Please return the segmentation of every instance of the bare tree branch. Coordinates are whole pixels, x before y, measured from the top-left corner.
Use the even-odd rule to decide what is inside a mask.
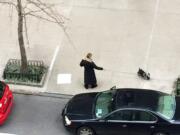
[[[10,8],[14,9],[14,6],[17,11],[18,17],[18,25],[17,32],[19,44],[20,51],[21,57],[21,72],[26,73],[28,70],[27,58],[26,51],[24,43],[24,34],[25,34],[27,43],[29,45],[28,31],[27,22],[27,18],[25,17],[29,16],[27,15],[35,17],[38,19],[44,20],[49,22],[54,23],[60,26],[59,28],[61,28],[65,33],[68,37],[68,35],[66,32],[66,30],[64,24],[64,20],[67,19],[63,15],[59,14],[53,7],[56,5],[51,4],[47,4],[43,2],[40,1],[42,0],[0,0],[0,4],[3,5],[10,5]],[[25,33],[24,33],[23,29],[25,29]],[[12,16],[12,14],[9,15]],[[13,13],[13,10],[12,11]]]
[[[57,16],[57,12],[56,14],[52,8],[48,8],[51,14],[55,16],[56,17],[57,17],[62,20],[63,20],[62,16],[59,15],[59,12]],[[39,0],[37,0],[40,4],[46,7],[47,7],[47,4],[43,3]]]
[[[35,17],[38,19],[44,20],[52,23],[55,23],[60,26],[63,30],[65,32],[64,20],[65,20],[69,19],[59,13],[52,8],[56,5],[54,4],[47,4],[43,2],[40,0],[26,0],[26,4],[25,2],[24,7],[22,5],[22,15],[24,19],[25,28],[26,38],[28,38],[27,26],[26,17],[27,15]],[[13,1],[15,0],[4,1],[6,0],[0,0],[0,4],[6,4],[16,7],[16,9],[18,8],[17,5],[18,4]],[[35,9],[33,9],[27,6],[31,5],[30,6],[32,5]],[[29,44],[29,40],[27,39],[28,44]],[[26,10],[28,11],[25,11]]]
[[[49,8],[49,9],[53,15],[54,15],[59,18],[61,18],[61,20],[68,20],[70,19],[66,17],[58,12],[56,14],[52,8],[53,7],[57,6],[54,4],[53,5],[53,6]],[[42,7],[42,5],[46,7],[50,4],[47,4],[40,1],[42,0],[36,0]],[[52,5],[52,4],[51,3],[51,5]]]
[[[47,21],[53,23],[58,23],[55,21],[53,21],[47,18],[43,17],[42,16],[30,13],[28,14],[27,15],[35,17],[39,19]]]
[[[32,5],[33,3],[34,5],[35,6],[43,11],[43,13],[44,13],[50,18],[54,21],[51,22],[55,22],[63,28],[64,28],[64,24],[63,26],[64,22],[63,20],[59,20],[55,15],[54,17],[54,13],[47,11],[49,10],[52,11],[50,10],[51,8],[44,8],[40,6],[48,7],[46,5],[46,4],[40,2],[42,1],[37,0],[39,3],[34,2],[34,1],[29,0],[27,1],[31,1]],[[44,9],[48,9],[46,10]]]
[[[10,2],[4,1],[0,1],[0,4],[4,4],[11,5],[15,7],[17,10],[17,5],[12,2],[8,1]]]
[[[29,2],[26,2],[25,7],[24,5],[23,9],[24,11],[29,4]]]
[[[42,9],[34,10],[31,9],[26,7],[26,8],[30,11],[23,14],[25,15],[30,14],[38,12],[42,12],[43,10]],[[48,8],[50,8],[50,6],[48,7],[42,8],[45,10]],[[52,5],[51,4],[51,6],[52,6]]]

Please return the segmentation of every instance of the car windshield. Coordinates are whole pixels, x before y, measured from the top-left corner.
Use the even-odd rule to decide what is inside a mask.
[[[113,99],[116,92],[116,90],[109,90],[111,91],[107,91],[99,93],[96,100],[95,110],[95,114],[97,118],[100,118],[109,113],[112,111],[113,111]]]
[[[171,95],[161,95],[159,98],[157,110],[156,109],[157,113],[158,113],[163,116],[167,119],[169,120],[172,119],[175,113],[176,104],[175,97]]]

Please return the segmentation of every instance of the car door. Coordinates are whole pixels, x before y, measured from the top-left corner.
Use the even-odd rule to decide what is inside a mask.
[[[155,129],[156,121],[157,123],[157,118],[151,113],[147,111],[139,110],[132,110],[132,120],[129,124],[129,135],[151,135]]]
[[[102,135],[100,134],[105,135],[129,135],[129,133],[128,124],[131,118],[131,111],[127,110],[121,110],[117,111],[113,113],[102,119],[99,119],[97,124],[96,122],[96,133]]]

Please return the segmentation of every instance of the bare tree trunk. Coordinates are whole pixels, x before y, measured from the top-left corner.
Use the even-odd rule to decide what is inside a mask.
[[[28,67],[27,63],[27,59],[26,52],[24,44],[23,31],[23,18],[22,9],[22,5],[21,0],[17,0],[18,14],[18,38],[20,50],[21,56],[21,72],[25,73],[26,71],[27,73],[27,67]]]

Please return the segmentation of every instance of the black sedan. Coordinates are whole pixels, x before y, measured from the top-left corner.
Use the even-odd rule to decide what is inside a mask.
[[[74,96],[67,104],[63,110],[62,115],[65,127],[71,131],[78,135],[180,135],[180,97],[178,97],[157,91],[152,90],[138,89],[115,89],[117,88],[103,92],[99,92],[79,94]]]

